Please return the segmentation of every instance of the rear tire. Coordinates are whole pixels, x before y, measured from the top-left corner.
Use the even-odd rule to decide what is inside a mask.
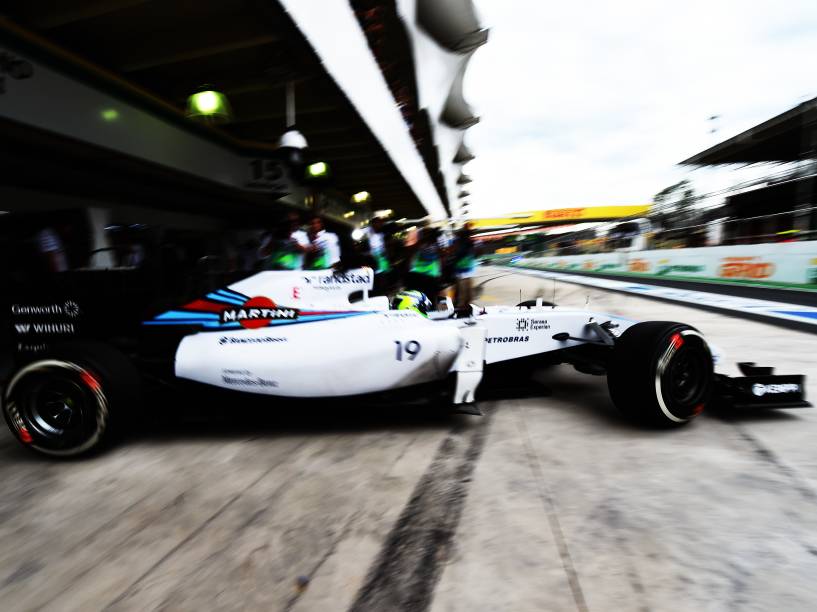
[[[49,356],[23,366],[12,378],[4,393],[3,412],[10,429],[22,444],[33,451],[53,457],[72,457],[100,449],[118,432],[123,421],[134,405],[139,393],[139,378],[135,368],[127,357],[112,347],[97,342],[74,342],[56,347]]]
[[[627,329],[616,341],[608,369],[608,387],[614,404],[625,415],[643,422],[665,426],[679,426],[688,422],[705,409],[711,395],[714,379],[712,355],[704,338],[698,331],[688,325],[672,322],[655,321],[639,323]]]

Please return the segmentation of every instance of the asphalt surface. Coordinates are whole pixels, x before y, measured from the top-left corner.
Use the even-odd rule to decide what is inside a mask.
[[[815,410],[795,410],[744,416],[704,415],[680,431],[641,429],[621,420],[609,400],[604,377],[590,377],[561,366],[537,373],[538,385],[514,398],[483,401],[484,417],[446,415],[438,408],[325,406],[288,412],[286,404],[273,404],[266,415],[235,405],[201,418],[174,420],[133,434],[107,453],[83,461],[51,462],[29,455],[3,431],[0,435],[0,603],[3,610],[516,610],[812,610],[817,608],[817,455]],[[809,395],[817,398],[817,363],[813,335],[655,301],[557,283],[556,302],[636,317],[692,323],[733,360],[753,360],[810,376]],[[496,304],[552,295],[554,283],[495,269],[481,271],[481,304]]]

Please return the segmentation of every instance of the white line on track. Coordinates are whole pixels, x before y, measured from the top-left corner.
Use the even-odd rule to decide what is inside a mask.
[[[690,306],[708,307],[768,318],[793,321],[813,327],[817,332],[817,308],[802,305],[798,305],[698,291],[681,289],[600,278],[582,276],[556,272],[550,272],[514,267],[513,269],[521,274],[556,280],[643,296],[674,301]]]

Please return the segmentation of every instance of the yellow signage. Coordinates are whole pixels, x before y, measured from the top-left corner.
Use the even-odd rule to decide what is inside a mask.
[[[542,224],[551,224],[563,222],[571,222],[594,221],[642,216],[649,212],[651,204],[644,205],[606,206],[594,206],[543,210],[509,214],[504,217],[477,219],[471,221],[472,227],[480,229],[502,226]]]

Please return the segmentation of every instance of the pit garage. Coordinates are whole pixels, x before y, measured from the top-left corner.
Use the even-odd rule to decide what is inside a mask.
[[[250,269],[259,234],[281,224],[288,211],[320,215],[351,252],[351,232],[380,208],[394,218],[444,218],[448,201],[431,130],[411,134],[353,7],[337,5],[337,36],[329,42],[351,50],[342,58],[311,30],[316,18],[282,2],[78,2],[10,2],[0,11],[0,257],[16,264],[0,269],[0,280],[7,286],[50,264],[57,237],[63,269],[145,269],[145,277],[163,289],[217,286]],[[416,67],[406,62],[388,75],[406,80]],[[350,69],[369,78],[349,84]],[[401,23],[394,14],[384,17],[394,30]],[[416,87],[405,94],[417,110]],[[3,322],[0,339],[6,338],[8,324]],[[131,284],[130,293],[142,293]]]

